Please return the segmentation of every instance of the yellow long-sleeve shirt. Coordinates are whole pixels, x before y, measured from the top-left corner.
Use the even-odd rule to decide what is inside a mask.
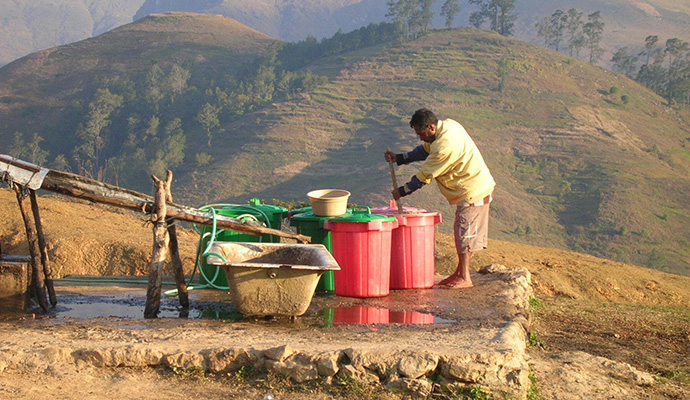
[[[476,145],[461,124],[451,119],[438,121],[435,139],[432,143],[423,143],[424,148],[428,155],[422,165],[421,169],[416,175],[421,182],[428,184],[435,178],[441,192],[451,205],[471,204],[479,201],[493,192],[495,182]]]

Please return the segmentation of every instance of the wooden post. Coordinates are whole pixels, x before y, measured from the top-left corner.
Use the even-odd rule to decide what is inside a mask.
[[[398,189],[398,185],[394,167],[392,161],[389,161],[389,167],[393,185],[393,190],[397,190]],[[396,202],[399,214],[403,214],[402,200],[398,199]],[[390,148],[387,148],[387,151],[390,152]]]
[[[176,219],[167,219],[167,226],[169,237],[169,248],[176,284],[179,302],[183,308],[188,308],[189,304],[188,291],[183,270],[183,267],[179,251],[176,229]]]
[[[162,281],[162,271],[166,258],[168,249],[169,241],[166,219],[166,201],[168,194],[168,181],[163,181],[152,174],[155,188],[155,192],[153,210],[151,217],[153,224],[153,246],[152,257],[149,267],[149,275],[146,306],[144,312],[144,318],[156,318],[159,313]],[[168,170],[168,179],[172,181],[172,173]]]
[[[39,247],[43,269],[45,276],[45,285],[47,289],[50,302],[53,307],[57,304],[57,300],[53,284],[52,271],[47,251],[47,247],[42,225],[35,191],[29,188],[30,199],[38,240]]]
[[[20,185],[14,183],[13,186],[18,201],[19,207],[24,223],[28,241],[31,258],[32,271],[33,279],[32,277],[33,288],[39,304],[44,312],[48,312],[48,304],[46,296],[46,288],[45,288],[43,272],[39,265],[41,255],[36,233],[29,214],[26,202],[26,195]]]

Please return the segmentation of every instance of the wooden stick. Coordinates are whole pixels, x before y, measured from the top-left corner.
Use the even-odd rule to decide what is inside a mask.
[[[41,189],[100,203],[131,209],[148,213],[152,212],[154,200],[151,196],[134,191],[129,190],[74,174],[55,170],[50,170],[43,181]],[[267,234],[294,239],[302,243],[309,243],[312,239],[307,236],[260,226],[255,226],[236,219],[222,216],[216,216],[216,226],[236,232],[254,235],[263,235]],[[185,206],[172,203],[167,206],[167,216],[177,219],[200,224],[209,225],[213,224],[213,215],[208,212]]]
[[[398,186],[394,168],[393,163],[393,161],[389,161],[390,172],[391,174],[393,186],[393,190],[397,190],[399,186]],[[403,210],[401,202],[401,199],[397,199],[396,202],[399,214],[403,214]],[[387,148],[387,151],[390,152],[390,148]]]
[[[49,296],[50,302],[53,307],[57,304],[57,300],[54,287],[52,275],[52,269],[48,255],[46,242],[42,226],[36,194],[34,190],[30,189],[29,191],[32,210],[37,233],[42,265],[45,276],[45,283]]]
[[[152,218],[154,226],[153,229],[153,248],[151,261],[149,264],[149,275],[146,306],[144,312],[144,318],[157,318],[160,308],[160,304],[162,281],[162,270],[166,259],[169,242],[169,238],[166,220],[166,199],[168,190],[166,181],[162,181],[153,175],[155,190],[155,194]]]
[[[15,183],[13,186],[18,201],[19,207],[24,223],[29,245],[29,251],[31,256],[32,276],[33,288],[39,304],[44,312],[48,312],[48,304],[46,296],[46,289],[44,283],[43,271],[39,266],[40,254],[40,250],[36,234],[28,211],[28,207],[26,203],[26,196],[21,186]]]
[[[183,270],[183,267],[179,251],[176,229],[176,221],[173,219],[167,219],[167,227],[169,238],[169,247],[176,284],[180,305],[184,308],[188,308],[189,304],[188,291]]]

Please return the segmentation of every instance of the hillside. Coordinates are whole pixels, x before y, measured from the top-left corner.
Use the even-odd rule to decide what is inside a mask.
[[[0,117],[3,123],[0,136],[5,135],[5,141],[14,132],[52,132],[44,135],[44,146],[52,150],[53,156],[61,152],[69,153],[76,143],[69,138],[87,110],[86,106],[96,90],[106,82],[127,91],[129,86],[148,78],[154,66],[160,67],[160,74],[168,73],[174,65],[192,68],[201,75],[209,74],[222,79],[229,77],[254,60],[263,56],[276,41],[231,19],[212,15],[172,13],[164,15],[154,15],[91,39],[34,53],[0,68]],[[189,91],[177,106],[184,108],[186,99],[204,95]],[[50,121],[62,121],[56,126]],[[151,86],[157,86],[160,82],[152,82]]]
[[[688,329],[690,322],[690,278],[670,274],[575,253],[495,240],[491,240],[487,250],[479,253],[472,263],[473,269],[493,263],[514,267],[523,267],[530,270],[536,298],[531,301],[535,318],[530,339],[531,364],[542,399],[568,399],[575,387],[579,396],[599,397],[604,393],[626,393],[630,399],[657,398],[684,399],[690,394],[689,346]],[[48,244],[49,254],[57,279],[71,275],[145,275],[151,250],[152,228],[142,226],[142,215],[51,195],[38,198]],[[257,377],[230,385],[222,384],[208,376],[178,374],[174,376],[157,372],[151,382],[166,382],[166,387],[191,386],[184,393],[202,392],[210,399],[228,398],[239,385],[245,391],[232,398],[244,398],[260,389],[276,392],[297,390],[284,395],[296,399],[318,398],[318,388],[305,388],[309,393],[299,393],[299,387],[288,389],[284,384],[271,386]],[[13,192],[0,185],[0,244],[5,254],[28,254],[21,219]],[[452,237],[439,233],[436,243],[436,273],[449,274],[457,263]],[[185,273],[191,273],[198,236],[192,230],[178,229]],[[126,381],[135,390],[156,385],[141,377],[149,376],[139,369],[129,368],[127,373],[118,373],[115,386],[108,386],[108,390],[120,390]],[[91,327],[87,319],[75,325],[75,335],[59,336],[60,344],[67,347],[70,338]],[[638,375],[629,365],[656,376],[656,383],[650,386],[640,384]],[[34,386],[34,390],[54,393],[55,388],[42,381]],[[85,373],[92,384],[96,379],[81,369],[77,382],[83,382]],[[74,381],[65,378],[58,386],[66,390]],[[9,381],[16,376],[4,371],[2,378]],[[50,374],[43,379],[60,379]],[[21,383],[26,384],[26,376],[21,376]],[[388,399],[400,398],[389,394]]]
[[[250,197],[302,201],[309,190],[327,186],[351,190],[353,204],[386,205],[391,179],[381,155],[386,146],[401,152],[418,144],[407,122],[414,109],[425,106],[463,123],[479,145],[498,183],[493,218],[492,238],[574,250],[682,274],[690,274],[689,216],[690,181],[686,172],[690,167],[688,113],[666,107],[662,99],[629,79],[533,45],[483,31],[464,29],[440,31],[401,45],[369,48],[321,60],[306,68],[331,80],[316,89],[285,100],[275,100],[267,107],[220,121],[213,147],[207,145],[202,127],[194,119],[197,110],[184,106],[199,92],[187,91],[169,117],[182,117],[187,143],[185,162],[175,169],[181,201],[195,206],[221,201],[245,203]],[[221,78],[216,74],[239,69],[274,41],[223,17],[183,14],[153,16],[90,40],[29,56],[0,69],[0,108],[4,140],[10,141],[11,132],[40,132],[53,157],[79,142],[73,137],[97,76],[126,79],[144,70],[153,63],[181,63],[193,71],[191,81],[206,82]],[[435,188],[425,188],[404,203],[442,212],[447,222],[453,214]],[[194,162],[194,154],[208,153],[214,161],[202,167]],[[401,182],[416,172],[413,165],[398,170]],[[127,113],[123,112],[113,132],[126,128]],[[451,223],[445,222],[439,229],[448,233]],[[499,77],[499,61],[507,66]]]
[[[227,138],[211,152],[217,162],[196,176],[179,177],[183,186],[196,188],[186,195],[196,204],[213,199],[240,201],[246,197],[304,199],[303,193],[317,187],[332,186],[351,190],[354,204],[385,204],[390,184],[387,168],[380,155],[388,145],[397,150],[410,149],[418,143],[406,124],[412,111],[423,105],[464,123],[477,142],[498,181],[493,238],[572,249],[688,274],[688,207],[685,201],[690,185],[686,172],[689,166],[687,116],[665,107],[661,99],[636,83],[602,69],[517,41],[475,30],[441,31],[401,46],[373,49],[340,56],[311,67],[316,73],[330,74],[334,80],[296,101],[280,103],[226,126]],[[448,219],[451,211],[434,187],[424,189],[404,203],[442,211]],[[511,66],[505,91],[499,91],[498,61],[507,58]],[[407,179],[416,169],[409,165],[399,170],[400,179]],[[623,93],[633,100],[626,105],[620,100]],[[227,171],[244,171],[238,177]],[[609,93],[614,86],[620,93]]]

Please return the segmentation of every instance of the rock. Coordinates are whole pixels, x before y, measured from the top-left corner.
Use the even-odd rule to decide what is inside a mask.
[[[317,379],[319,376],[318,370],[316,365],[308,355],[297,353],[292,357],[283,361],[279,361],[268,359],[265,364],[268,371],[284,377],[288,377],[298,383]]]
[[[410,354],[400,359],[398,366],[398,371],[400,375],[407,378],[416,379],[436,369],[439,360],[439,356],[428,354]]]
[[[423,399],[428,397],[433,392],[433,383],[425,379],[421,379],[402,378],[393,380],[387,384],[388,388],[401,391],[406,397],[419,398]]]
[[[358,369],[353,366],[348,364],[341,367],[337,375],[342,378],[346,378],[362,382],[369,384],[377,384],[381,382],[377,374],[369,370],[362,368]]]
[[[214,373],[225,373],[238,371],[242,366],[252,364],[256,362],[257,357],[249,352],[245,349],[221,349],[217,350],[212,350],[206,353],[206,362],[208,371]]]
[[[182,352],[178,353],[163,356],[163,363],[171,368],[192,369],[200,369],[205,370],[205,358],[202,354],[196,353],[191,353]]]
[[[341,355],[341,352],[332,352],[319,355],[316,360],[317,369],[320,376],[331,377],[337,374],[339,370],[338,361]]]
[[[485,363],[479,363],[474,359],[478,356],[466,354],[465,355],[444,357],[444,361],[442,364],[441,372],[444,377],[464,382],[473,383],[478,383],[487,372],[487,369]]]
[[[356,350],[351,348],[346,350],[345,349],[345,354],[350,360],[352,366],[359,370],[367,369],[369,371],[378,373],[378,377],[386,377],[392,372],[397,371],[398,358],[400,357],[400,352],[383,352],[372,350]]]
[[[266,350],[263,353],[266,358],[270,360],[283,361],[296,352],[288,345],[284,345],[282,346]]]

